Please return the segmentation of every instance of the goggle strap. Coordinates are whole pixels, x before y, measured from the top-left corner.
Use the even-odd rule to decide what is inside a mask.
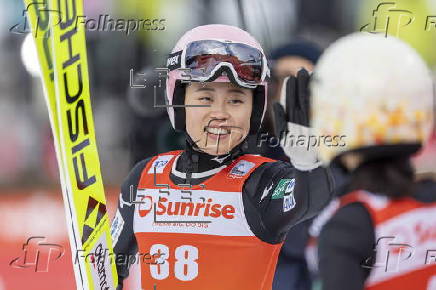
[[[181,68],[181,56],[183,51],[179,51],[174,53],[169,54],[168,58],[167,59],[167,68],[171,71]]]

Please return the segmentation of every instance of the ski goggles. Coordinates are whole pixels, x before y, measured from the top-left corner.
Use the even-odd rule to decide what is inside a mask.
[[[220,76],[226,69],[232,73],[231,79],[235,81],[238,85],[249,88],[254,88],[263,82],[269,73],[265,56],[261,50],[245,44],[216,40],[202,40],[189,43],[184,50],[170,54],[166,64],[170,71],[180,69],[186,70],[187,76],[193,81],[210,81]]]

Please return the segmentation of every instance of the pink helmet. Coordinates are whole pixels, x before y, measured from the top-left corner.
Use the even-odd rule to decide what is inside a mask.
[[[181,131],[185,131],[185,111],[184,106],[185,88],[185,84],[190,80],[189,75],[189,71],[183,69],[183,59],[186,55],[187,47],[194,42],[206,40],[217,41],[226,44],[236,44],[249,46],[259,51],[261,56],[261,75],[255,83],[249,84],[245,87],[253,88],[253,108],[250,121],[250,134],[256,133],[259,129],[265,114],[267,106],[267,86],[266,77],[269,76],[269,70],[267,64],[265,55],[261,46],[249,33],[237,27],[219,24],[199,26],[185,33],[178,41],[173,49],[167,62],[167,67],[169,68],[168,77],[166,81],[167,109],[170,120],[174,129]],[[237,73],[232,62],[223,61],[217,64],[209,77],[200,81],[212,82],[233,82],[241,86],[245,86],[237,79]],[[174,61],[179,63],[178,69],[174,69]],[[221,75],[224,69],[228,72],[227,76]]]

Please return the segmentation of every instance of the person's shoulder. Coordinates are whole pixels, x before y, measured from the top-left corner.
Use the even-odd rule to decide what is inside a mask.
[[[291,163],[283,161],[270,159],[270,158],[259,156],[255,157],[262,158],[262,162],[250,175],[246,182],[247,188],[253,187],[254,188],[262,188],[272,183],[270,182],[279,182],[281,178],[289,177],[289,178],[293,176],[295,172],[295,168],[293,167]]]
[[[174,151],[170,151],[162,153],[143,159],[135,164],[131,170],[128,175],[128,178],[132,176],[134,177],[138,177],[140,176],[142,172],[150,161],[154,160],[154,162],[160,161],[164,161],[167,162],[173,157],[179,155],[184,151],[180,150],[176,150]]]
[[[152,158],[160,156],[165,156],[172,155],[172,156],[176,155],[180,155],[183,151],[184,150],[175,150],[171,151],[160,153],[150,158]]]
[[[244,160],[253,162],[258,163],[272,163],[277,162],[277,160],[257,154],[249,154],[247,153],[242,155],[237,159],[242,159]]]
[[[375,238],[374,225],[369,212],[360,202],[354,202],[339,208],[328,221],[322,229],[320,235],[320,246],[329,248],[330,246],[339,248],[351,250],[356,253],[360,253],[363,256],[370,252]]]
[[[154,158],[154,156],[150,157],[148,157],[136,163],[132,168],[129,174],[129,175],[133,174],[137,172],[141,172],[144,169],[148,162]]]
[[[371,217],[369,212],[367,208],[361,203],[356,201],[345,205],[339,208],[334,214],[331,219],[332,223],[337,223],[341,224],[345,226],[354,228],[359,227],[359,225],[367,224],[368,221],[371,221]]]
[[[371,217],[370,213],[366,207],[360,202],[355,201],[345,205],[338,208],[327,222],[323,228],[320,235],[324,237],[323,239],[330,238],[335,239],[334,236],[342,236],[346,237],[345,240],[350,239],[354,239],[354,237],[361,237],[361,233],[372,233],[374,226]]]
[[[142,173],[144,169],[149,162],[153,157],[149,157],[137,162],[132,168],[124,180],[124,185],[129,184],[129,185],[133,184],[137,184]]]
[[[250,177],[251,181],[257,180],[263,176],[268,175],[274,175],[279,172],[284,171],[288,172],[295,169],[294,168],[291,163],[279,160],[272,159],[261,155],[253,154],[244,154],[239,158],[247,161],[252,162],[257,164],[257,167],[251,172]]]
[[[286,170],[293,169],[294,169],[293,165],[289,162],[278,160],[273,159],[259,155],[255,155],[247,154],[243,156],[248,160],[250,159],[255,160],[260,164],[253,173],[257,172],[261,172],[273,170],[274,171],[286,169]]]
[[[416,187],[416,191],[413,197],[417,200],[421,202],[428,203],[435,203],[436,201],[436,181],[432,179],[425,179],[418,182],[417,181]]]

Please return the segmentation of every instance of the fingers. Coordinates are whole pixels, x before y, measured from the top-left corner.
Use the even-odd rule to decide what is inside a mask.
[[[288,84],[288,80],[293,76],[288,76],[283,79],[283,81],[282,85],[280,89],[280,104],[284,107],[282,108],[286,108],[287,92]]]
[[[286,121],[298,124],[305,126],[309,126],[309,109],[310,102],[308,84],[310,79],[310,75],[306,69],[302,69],[297,73],[297,77],[291,76],[287,77],[283,80],[283,84],[281,90],[280,103],[285,110]]]
[[[298,123],[305,126],[309,126],[309,119],[308,121],[309,114],[308,109],[309,111],[309,94],[308,85],[310,77],[308,71],[303,68],[297,74],[297,107],[293,110],[299,111],[298,118]]]
[[[287,128],[286,112],[281,104],[276,102],[273,105],[274,116],[276,136],[280,137],[282,134]]]
[[[295,118],[295,109],[297,105],[297,80],[295,77],[291,76],[288,81],[287,83],[286,94],[286,105],[287,121],[289,122]]]
[[[309,78],[309,74],[306,69],[301,69],[297,74],[297,90],[298,104],[298,108],[303,109],[307,103],[308,95],[309,95],[308,88]]]

